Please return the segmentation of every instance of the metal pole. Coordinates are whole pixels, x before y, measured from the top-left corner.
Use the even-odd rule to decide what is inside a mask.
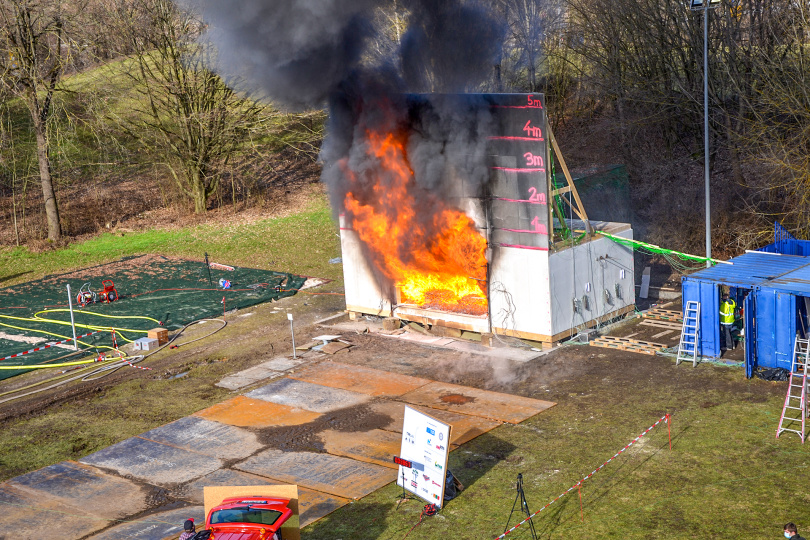
[[[704,0],[704,4],[703,8],[704,12],[703,23],[704,28],[703,53],[704,67],[703,65],[704,85],[704,160],[705,182],[705,216],[706,228],[705,232],[706,254],[707,259],[711,259],[711,228],[710,205],[710,173],[709,168],[710,164],[709,151],[709,124],[708,101],[708,19],[709,4],[710,0]],[[707,260],[706,264],[707,268],[711,266],[711,262]]]
[[[72,303],[72,296],[70,286],[68,283],[67,288],[69,307],[72,330],[73,334],[74,350],[78,351],[78,343],[77,343],[75,326],[74,317]]]
[[[294,336],[293,317],[293,313],[287,313],[287,317],[290,322],[292,339],[293,351],[293,358],[295,359],[297,358],[296,353],[295,341]]]

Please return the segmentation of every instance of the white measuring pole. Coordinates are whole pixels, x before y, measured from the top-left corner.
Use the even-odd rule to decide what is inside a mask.
[[[293,358],[295,359],[297,358],[296,353],[293,322],[293,314],[291,313],[287,313],[287,317],[290,322],[293,350]]]
[[[71,323],[73,335],[74,349],[78,351],[78,344],[76,336],[74,317],[72,303],[72,296],[70,286],[68,283],[67,288]]]

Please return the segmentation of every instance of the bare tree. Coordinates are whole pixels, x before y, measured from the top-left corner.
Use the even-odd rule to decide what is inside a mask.
[[[58,240],[62,233],[58,206],[52,176],[48,122],[51,115],[53,98],[70,59],[71,48],[68,38],[75,29],[73,22],[76,14],[82,11],[82,2],[54,0],[0,0],[0,84],[23,101],[27,107],[36,137],[39,174],[48,226],[48,238],[52,241]]]
[[[123,30],[129,38],[129,44],[134,51],[134,68],[129,74],[144,99],[135,105],[135,115],[124,120],[130,133],[148,147],[159,150],[165,157],[165,165],[182,193],[193,201],[196,213],[206,212],[208,198],[218,187],[225,166],[238,150],[252,128],[258,122],[265,107],[248,96],[238,93],[209,68],[215,53],[212,46],[198,39],[204,30],[204,24],[197,14],[179,8],[170,0],[139,0],[119,3],[118,19],[124,24]]]

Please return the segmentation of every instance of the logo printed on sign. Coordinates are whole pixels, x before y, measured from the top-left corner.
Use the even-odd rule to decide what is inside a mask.
[[[441,487],[441,484],[437,483],[434,481],[432,481],[432,484],[436,486]]]
[[[429,437],[427,440],[427,444],[430,445],[431,445],[431,440]]]
[[[435,430],[434,430],[429,427],[427,427],[426,430],[430,435],[434,435],[436,434]]]
[[[413,488],[417,488],[418,486],[417,482],[415,481],[411,481],[411,485]]]
[[[436,449],[439,450],[443,450],[446,448],[442,445],[436,445]]]
[[[423,474],[423,477],[425,481],[429,481],[431,480],[429,476]]]
[[[438,437],[440,441],[443,440],[443,433],[441,432],[439,432]]]
[[[436,461],[435,463],[434,461],[434,466],[440,470],[444,469],[443,468],[443,466]]]
[[[436,494],[432,494],[432,495],[436,500],[440,500],[438,495]]]

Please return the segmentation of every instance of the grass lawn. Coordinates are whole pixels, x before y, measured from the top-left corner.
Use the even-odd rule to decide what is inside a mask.
[[[92,239],[43,253],[33,253],[25,247],[0,248],[0,287],[40,278],[48,274],[64,272],[116,260],[124,256],[146,253],[178,256],[202,260],[205,252],[209,253],[210,260],[227,264],[288,272],[342,280],[342,265],[328,263],[329,259],[339,256],[340,246],[337,228],[325,197],[317,196],[302,211],[288,216],[235,225],[207,224],[187,228],[161,229],[122,233],[106,233]]]
[[[402,488],[391,485],[332,514],[304,530],[305,539],[438,539],[491,539],[502,533],[515,498],[515,476],[522,472],[530,511],[537,511],[607,460],[664,414],[672,413],[672,451],[668,447],[667,424],[660,424],[582,485],[583,522],[576,488],[539,514],[534,521],[539,538],[777,538],[787,520],[797,522],[801,531],[810,531],[810,497],[806,488],[810,475],[810,446],[803,445],[797,435],[774,437],[784,396],[785,384],[746,379],[740,369],[706,365],[676,368],[671,360],[623,353],[638,365],[637,373],[627,372],[627,365],[592,354],[593,347],[567,347],[569,356],[591,355],[587,362],[604,364],[598,378],[591,367],[577,367],[582,372],[550,386],[550,393],[532,396],[555,400],[558,405],[518,425],[504,425],[451,452],[449,467],[467,487],[458,499],[449,502],[437,517],[427,517],[416,527],[424,501],[408,501],[396,509],[396,499]],[[532,538],[524,525],[506,538]]]

